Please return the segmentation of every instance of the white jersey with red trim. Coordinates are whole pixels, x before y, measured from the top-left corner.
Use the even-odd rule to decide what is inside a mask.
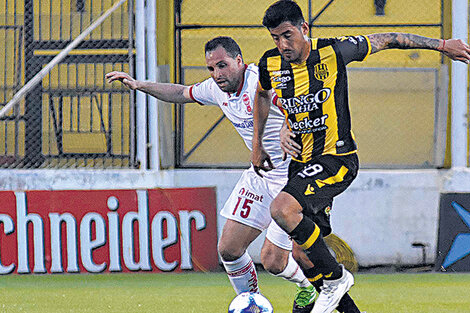
[[[258,83],[258,67],[254,64],[249,64],[246,68],[244,75],[244,81],[241,88],[235,93],[230,94],[221,90],[212,78],[196,84],[190,87],[190,95],[193,100],[202,105],[218,105],[243,139],[250,152],[252,150],[253,122],[253,114],[254,98]],[[276,105],[271,105],[268,119],[266,123],[263,139],[263,144],[265,149],[269,154],[275,166],[278,167],[282,161],[282,151],[280,145],[280,130],[284,121],[284,116],[280,110]],[[285,169],[287,166],[285,165],[280,167]]]

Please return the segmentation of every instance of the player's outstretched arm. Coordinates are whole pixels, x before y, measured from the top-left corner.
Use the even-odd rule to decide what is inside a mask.
[[[449,39],[447,40],[430,38],[408,33],[394,33],[380,33],[368,35],[371,45],[371,54],[387,49],[427,49],[439,51],[441,52],[453,60],[460,61],[466,63],[470,63],[470,48],[468,44],[459,39]]]
[[[168,102],[177,103],[184,103],[193,102],[190,96],[189,91],[189,87],[187,86],[177,84],[161,83],[144,81],[140,81],[133,78],[128,74],[124,72],[112,71],[114,72],[107,73],[105,77],[110,84],[114,81],[119,81],[127,87],[133,90],[139,90],[155,97],[160,100]]]
[[[260,85],[258,85],[255,96],[253,112],[253,117],[254,121],[252,146],[251,161],[257,174],[262,177],[260,170],[268,171],[273,169],[274,167],[268,153],[264,149],[262,139],[266,122],[269,115],[271,96],[271,92],[263,89]]]

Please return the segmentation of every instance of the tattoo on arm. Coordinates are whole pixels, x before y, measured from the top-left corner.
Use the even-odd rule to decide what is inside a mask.
[[[380,33],[368,35],[371,45],[371,54],[386,49],[426,49],[437,50],[439,46],[440,40],[421,36],[412,34],[402,33]]]

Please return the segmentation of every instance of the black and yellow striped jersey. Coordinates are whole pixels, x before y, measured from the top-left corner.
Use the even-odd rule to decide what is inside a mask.
[[[307,162],[315,156],[327,154],[336,155],[342,155],[354,153],[357,148],[351,126],[349,107],[346,65],[353,61],[363,61],[370,53],[371,48],[369,39],[365,36],[330,38],[319,38],[311,40],[312,49],[306,61],[301,64],[290,63],[284,60],[277,48],[267,51],[260,60],[259,65],[260,86],[266,90],[274,89],[279,99],[278,103],[285,115],[288,127],[296,134],[296,142],[300,144],[302,148],[301,156],[293,159],[299,162]]]

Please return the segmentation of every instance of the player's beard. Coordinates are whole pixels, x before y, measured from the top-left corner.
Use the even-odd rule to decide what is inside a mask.
[[[297,60],[296,59],[298,59],[298,57],[296,58],[296,56],[295,56],[293,51],[289,50],[290,51],[283,51],[283,56],[285,60],[289,62],[293,62]]]
[[[298,52],[292,49],[286,49],[288,50],[283,50],[282,53],[281,53],[285,61],[292,63],[295,63],[300,62],[300,56],[303,54],[300,52]]]
[[[298,50],[300,50],[300,51],[293,49],[287,49],[283,50],[281,54],[285,60],[291,63],[299,64],[303,62],[304,61],[302,57],[304,54],[305,49],[309,50],[310,48],[310,40],[307,40],[305,46]]]
[[[231,80],[228,79],[224,80],[224,85],[220,85],[218,82],[217,84],[220,89],[225,92],[232,93],[236,92],[238,89],[238,82],[235,80]]]

